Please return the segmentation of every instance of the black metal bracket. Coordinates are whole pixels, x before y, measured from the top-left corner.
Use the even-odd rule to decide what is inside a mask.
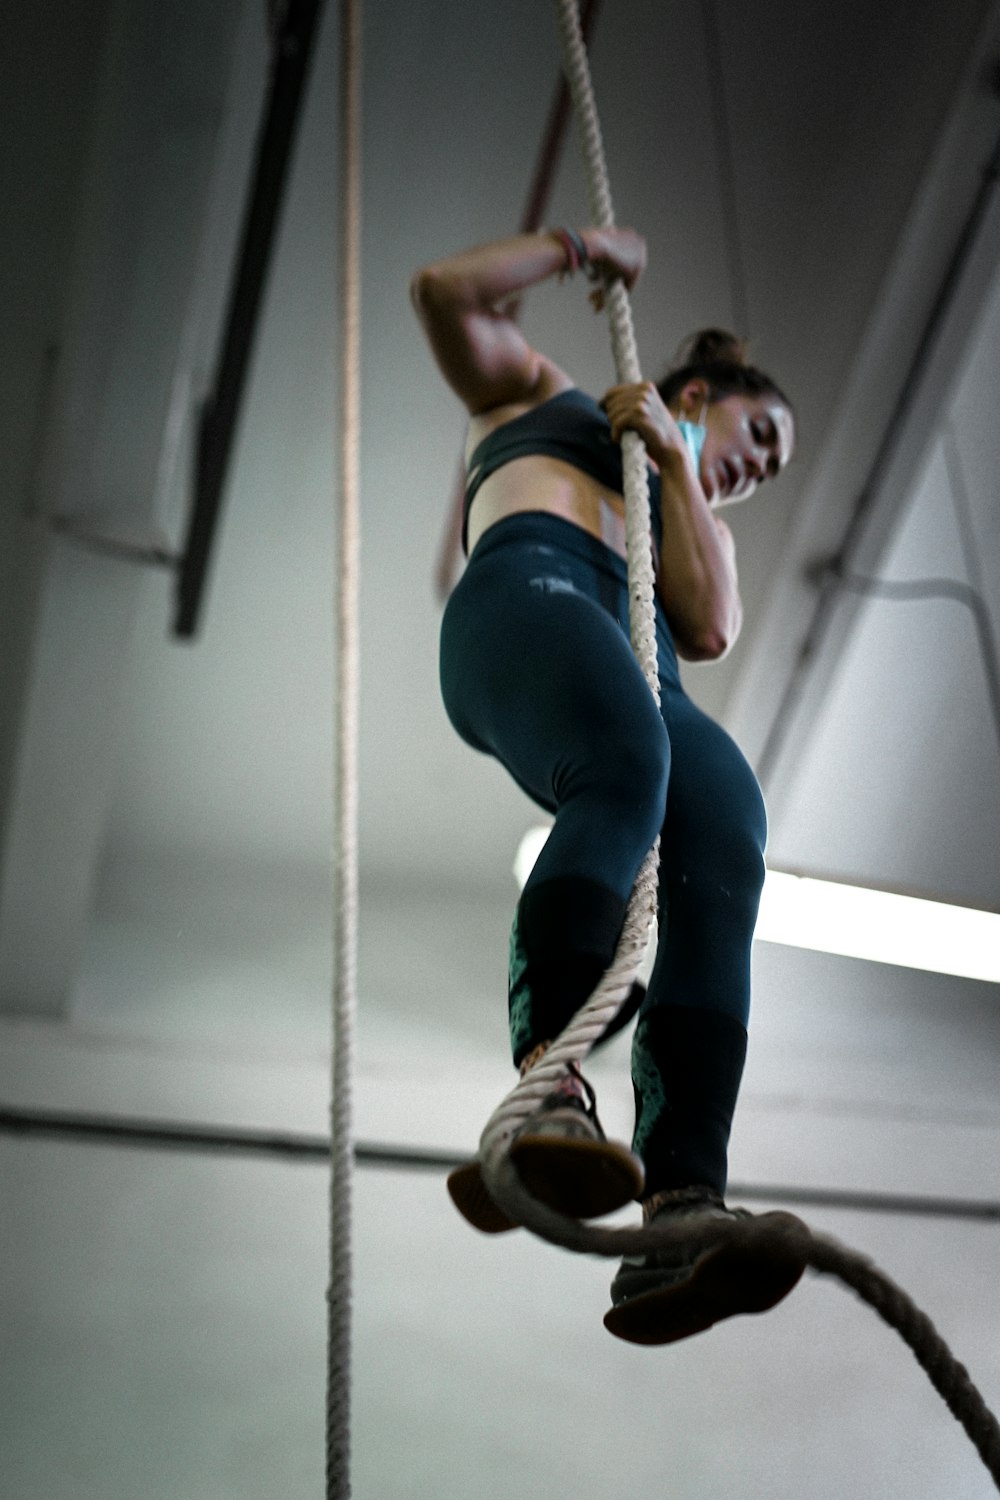
[[[180,638],[191,638],[197,633],[214,538],[217,528],[255,338],[310,67],[314,54],[324,0],[288,0],[278,15],[273,40],[271,76],[257,144],[256,157],[213,390],[203,404],[198,425],[193,502],[184,546],[179,560],[173,633]]]

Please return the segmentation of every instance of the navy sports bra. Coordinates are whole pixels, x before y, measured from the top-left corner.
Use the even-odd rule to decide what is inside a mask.
[[[477,445],[470,457],[464,501],[462,536],[463,551],[468,551],[468,521],[471,504],[483,482],[506,463],[523,456],[549,455],[569,463],[598,481],[602,486],[619,494],[624,490],[621,448],[612,438],[609,421],[595,399],[574,386],[494,430]],[[660,476],[650,469],[650,499],[651,521],[657,556],[661,545]]]

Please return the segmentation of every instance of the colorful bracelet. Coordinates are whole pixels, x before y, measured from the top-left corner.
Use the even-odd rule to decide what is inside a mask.
[[[564,274],[573,274],[582,267],[590,280],[596,279],[599,274],[591,262],[582,236],[575,230],[563,226],[550,231],[561,243],[566,253],[567,263]]]

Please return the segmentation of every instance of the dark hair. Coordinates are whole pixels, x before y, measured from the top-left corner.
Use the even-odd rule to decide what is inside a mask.
[[[667,405],[691,379],[702,379],[708,384],[710,403],[734,394],[755,396],[768,395],[775,397],[792,412],[791,403],[773,379],[757,367],[746,362],[747,342],[718,328],[709,328],[693,334],[681,345],[673,365],[657,384],[660,396]]]

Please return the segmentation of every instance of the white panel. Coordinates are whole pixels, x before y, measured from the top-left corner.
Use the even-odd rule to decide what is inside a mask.
[[[830,691],[791,774],[769,854],[773,864],[934,894],[988,907],[1000,906],[1000,738],[973,616],[954,601],[866,602]],[[901,582],[941,576],[983,587],[997,645],[1000,616],[1000,553],[995,478],[1000,462],[1000,435],[994,414],[1000,406],[1000,285],[998,281],[969,351],[952,408],[942,415],[944,431],[908,504],[905,518],[885,557],[880,576]],[[970,524],[973,538],[971,553],[963,537]]]

